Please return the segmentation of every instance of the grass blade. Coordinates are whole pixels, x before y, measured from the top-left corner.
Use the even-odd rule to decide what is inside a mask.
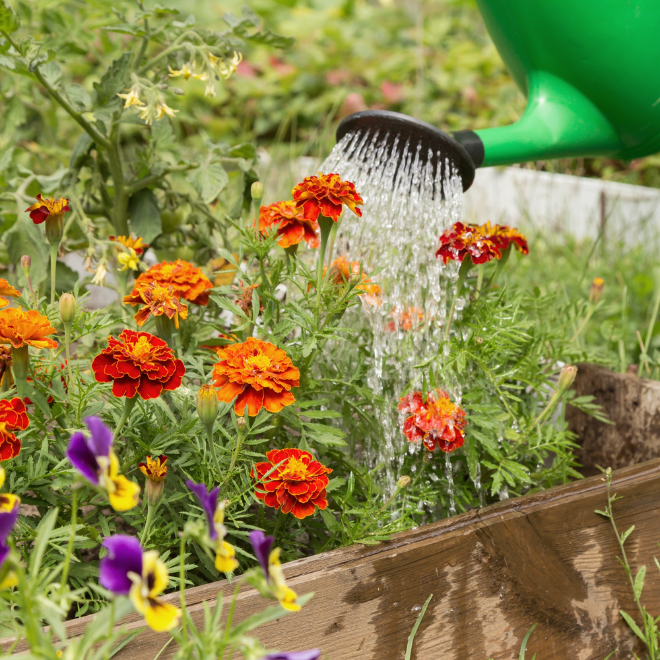
[[[411,656],[414,639],[429,604],[434,594],[431,594],[423,606],[414,626],[409,637],[406,651],[405,660],[410,660]]]

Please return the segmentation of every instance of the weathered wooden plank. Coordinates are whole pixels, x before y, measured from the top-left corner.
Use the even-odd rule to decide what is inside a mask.
[[[525,632],[535,623],[539,624],[528,648],[541,660],[599,660],[615,649],[632,650],[637,643],[617,614],[620,607],[635,614],[628,584],[616,557],[617,547],[608,522],[593,512],[605,504],[605,485],[598,476],[539,493],[514,499],[398,535],[388,542],[375,547],[355,546],[292,562],[284,566],[289,583],[298,593],[315,592],[315,597],[301,612],[287,616],[260,629],[258,635],[268,648],[296,650],[320,646],[331,660],[402,660],[407,638],[427,596],[434,595],[418,633],[413,657],[419,660],[515,660]],[[615,472],[614,490],[625,498],[614,505],[619,527],[638,526],[629,542],[629,558],[636,568],[643,563],[651,569],[660,534],[660,459]],[[168,636],[146,630],[116,656],[122,660],[152,660]],[[229,595],[232,587],[223,581],[187,591],[193,619],[202,621],[204,600],[214,600],[219,591]],[[239,595],[238,620],[264,607],[264,599],[248,588]],[[660,583],[652,570],[643,596],[651,612],[660,613]],[[71,636],[79,634],[86,619],[69,623]],[[138,616],[127,617],[128,631],[142,626]],[[171,658],[175,650],[170,646],[160,657]],[[168,597],[176,603],[178,594]]]
[[[578,372],[574,386],[578,395],[593,395],[595,403],[599,404],[614,424],[605,424],[571,406],[567,406],[566,416],[570,430],[578,435],[582,447],[577,456],[585,476],[598,473],[596,465],[607,466],[616,469],[660,457],[660,382],[642,378],[630,373],[615,373],[605,368],[590,364],[578,364]]]

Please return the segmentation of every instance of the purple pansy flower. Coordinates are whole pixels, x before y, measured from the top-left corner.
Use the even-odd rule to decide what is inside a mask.
[[[142,576],[143,550],[137,538],[126,535],[115,535],[104,540],[103,545],[108,551],[108,555],[100,561],[100,582],[103,587],[118,595],[128,595],[133,584],[128,575],[129,572]]]
[[[320,655],[320,649],[311,649],[311,650],[295,652],[280,652],[267,655],[261,660],[317,660]]]
[[[250,542],[254,550],[256,556],[263,570],[267,581],[269,578],[269,556],[274,540],[274,536],[266,536],[262,530],[253,530],[249,536]]]
[[[91,433],[91,437],[88,441],[82,432],[78,432],[72,435],[66,454],[74,467],[88,481],[94,485],[98,486],[101,469],[97,457],[109,457],[112,445],[112,434],[110,430],[98,417],[90,416],[84,420]]]
[[[217,507],[218,501],[219,487],[216,487],[209,491],[204,484],[196,484],[191,480],[187,480],[186,485],[193,493],[197,498],[206,516],[209,529],[209,537],[212,542],[216,540],[218,535],[214,522],[214,517]]]
[[[0,512],[0,565],[1,567],[10,551],[10,549],[6,542],[16,522],[19,512],[19,507],[15,506],[12,510]]]

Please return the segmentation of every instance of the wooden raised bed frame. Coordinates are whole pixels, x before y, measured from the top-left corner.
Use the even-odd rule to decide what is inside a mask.
[[[300,613],[290,614],[255,631],[266,647],[290,651],[321,647],[329,660],[403,660],[409,633],[427,596],[434,595],[416,637],[413,658],[420,660],[517,660],[522,639],[533,623],[539,624],[528,646],[528,658],[537,652],[537,660],[601,660],[618,648],[618,659],[639,646],[618,613],[621,608],[636,616],[628,581],[616,558],[618,550],[609,522],[593,512],[606,504],[605,483],[597,476],[473,511],[398,535],[376,547],[357,545],[289,563],[284,568],[289,583],[299,594],[315,591],[315,596]],[[660,459],[615,471],[613,490],[624,498],[614,505],[616,518],[621,531],[633,524],[637,527],[627,543],[628,556],[635,570],[644,563],[649,569],[643,596],[649,610],[657,615],[660,609],[660,585],[652,557],[660,552]],[[147,629],[114,657],[123,660],[152,660],[169,637]],[[203,619],[203,601],[213,601],[220,591],[230,596],[232,589],[226,580],[188,590],[187,599],[194,620]],[[267,602],[248,587],[238,597],[237,620],[262,609]],[[80,634],[89,617],[68,623],[70,636]],[[126,630],[130,632],[145,625],[138,615],[126,618]],[[176,649],[171,644],[159,658],[171,658]],[[178,593],[167,597],[177,605]]]

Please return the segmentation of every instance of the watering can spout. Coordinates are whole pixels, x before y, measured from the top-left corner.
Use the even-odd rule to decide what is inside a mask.
[[[474,165],[485,167],[556,158],[610,155],[620,152],[624,147],[618,133],[598,108],[585,96],[570,84],[547,72],[536,72],[530,80],[528,105],[520,121],[506,126],[474,131],[483,143],[484,156],[482,162]],[[463,131],[453,135],[461,143]]]

